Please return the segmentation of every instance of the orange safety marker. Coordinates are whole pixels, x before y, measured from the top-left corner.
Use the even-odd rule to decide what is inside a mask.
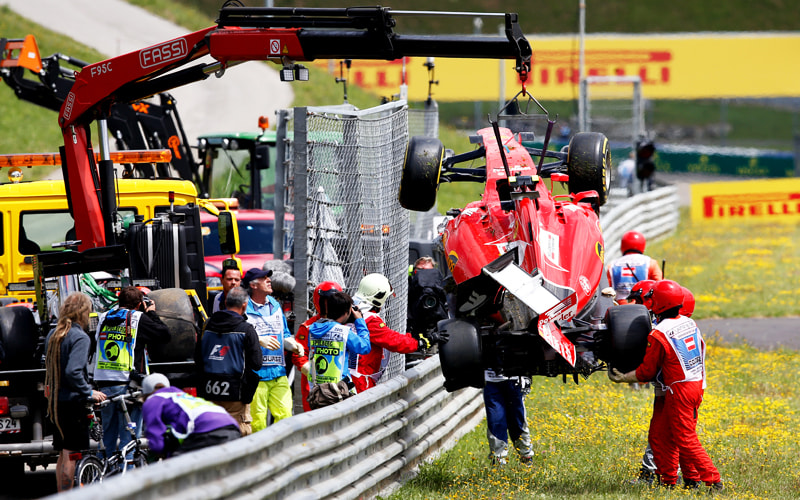
[[[57,153],[40,153],[38,154],[8,154],[0,155],[0,168],[5,167],[57,166],[61,166],[61,156]],[[167,149],[162,150],[135,150],[111,152],[110,157],[111,161],[118,164],[133,163],[169,163],[172,157],[172,152]],[[95,160],[100,162],[100,154],[95,152]]]
[[[42,71],[42,66],[40,54],[35,39],[33,35],[28,35],[23,39],[11,39],[7,40],[2,52],[7,56],[0,61],[0,67],[23,67],[38,73]],[[19,51],[16,58],[13,57],[15,51]]]

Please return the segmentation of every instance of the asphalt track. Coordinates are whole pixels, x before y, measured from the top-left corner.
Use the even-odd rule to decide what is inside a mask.
[[[696,321],[704,337],[708,340],[718,334],[723,341],[731,344],[745,343],[761,349],[775,349],[783,347],[790,349],[800,350],[800,317],[787,317],[785,318],[741,318],[719,319],[704,319]],[[744,182],[749,179],[731,177],[715,176],[704,174],[672,173],[656,173],[657,181],[677,186],[679,199],[682,206],[691,206],[691,185],[706,182],[739,181]]]

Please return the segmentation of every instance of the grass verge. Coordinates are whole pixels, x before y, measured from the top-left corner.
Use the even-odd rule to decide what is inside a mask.
[[[527,416],[535,454],[532,467],[521,466],[512,449],[509,465],[501,469],[489,465],[485,421],[435,461],[421,466],[418,476],[387,498],[392,499],[557,499],[570,498],[593,499],[696,498],[697,493],[681,490],[665,491],[629,484],[637,474],[646,442],[653,397],[652,389],[632,390],[629,386],[612,384],[603,373],[597,373],[579,385],[538,377],[534,378],[531,394],[526,398]],[[708,339],[708,387],[699,415],[698,434],[702,443],[722,475],[726,490],[714,498],[759,499],[786,499],[800,497],[800,480],[794,461],[800,442],[796,430],[800,422],[800,403],[795,379],[800,367],[798,352],[785,350],[762,352],[746,345],[725,345],[718,339]]]
[[[663,240],[649,245],[645,252],[660,262],[666,259],[666,277],[675,280],[692,290],[697,300],[694,318],[773,317],[800,315],[800,225],[775,223],[725,224],[693,223],[689,217],[688,209],[683,209],[677,233]]]

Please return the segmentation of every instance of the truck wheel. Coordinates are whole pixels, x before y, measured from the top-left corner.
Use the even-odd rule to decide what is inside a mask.
[[[476,326],[466,321],[458,319],[448,319],[439,322],[437,329],[442,332],[449,334],[449,341],[439,346],[440,361],[445,379],[444,387],[449,393],[466,387],[483,388],[485,379],[480,337]]]
[[[420,136],[410,138],[404,160],[399,195],[399,202],[405,209],[424,212],[430,210],[435,204],[438,187],[442,161],[444,154],[444,147],[438,139]]]
[[[616,368],[624,374],[638,367],[643,360],[647,344],[647,338],[652,328],[650,316],[645,306],[637,304],[626,304],[609,308],[606,317],[608,336],[606,340],[608,349],[604,349],[609,368]]]
[[[594,132],[577,133],[570,141],[569,146],[567,164],[569,180],[569,190],[571,194],[593,190],[597,192],[599,197],[598,202],[601,207],[607,201],[610,179],[609,170],[611,162],[608,140],[603,134]]]
[[[151,291],[148,295],[156,304],[156,312],[161,319],[169,328],[171,335],[171,341],[166,345],[149,345],[148,350],[153,362],[168,362],[185,361],[193,357],[196,340],[196,332],[193,307],[189,298],[184,290],[179,288],[169,288]]]
[[[6,306],[0,308],[0,341],[5,351],[5,359],[0,366],[0,370],[30,369],[35,367],[34,356],[38,339],[38,332],[32,312],[25,306]]]

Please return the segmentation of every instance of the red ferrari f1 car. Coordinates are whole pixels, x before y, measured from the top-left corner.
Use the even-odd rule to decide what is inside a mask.
[[[588,377],[593,372],[615,366],[624,371],[634,368],[641,361],[651,324],[645,306],[631,305],[618,306],[599,291],[604,267],[604,243],[598,215],[600,206],[607,201],[610,159],[607,137],[598,133],[577,133],[564,151],[546,151],[550,126],[543,150],[524,146],[518,135],[492,121],[492,126],[478,131],[471,141],[478,145],[476,151],[446,157],[440,140],[424,137],[411,137],[406,153],[399,195],[400,205],[409,210],[426,211],[434,205],[439,182],[472,181],[485,182],[483,197],[461,209],[447,211],[449,219],[435,244],[440,262],[445,262],[456,286],[449,319],[441,320],[435,328],[450,335],[448,342],[440,346],[440,358],[448,392],[469,386],[483,388],[485,368],[507,376],[567,375]],[[566,183],[570,194],[554,195],[547,182]],[[485,166],[465,168],[457,164],[485,160]]]

